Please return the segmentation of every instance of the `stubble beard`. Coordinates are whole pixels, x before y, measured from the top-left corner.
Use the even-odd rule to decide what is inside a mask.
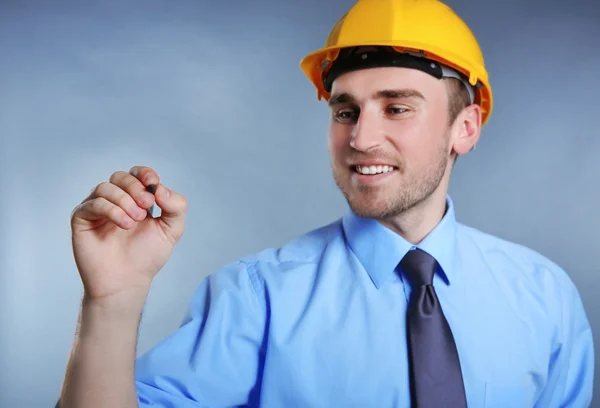
[[[401,168],[394,171],[400,173],[391,175],[397,180],[383,186],[353,185],[345,170],[341,171],[333,167],[334,180],[354,213],[360,217],[377,219],[381,220],[393,218],[401,215],[424,201],[434,193],[439,186],[444,176],[448,163],[446,145],[442,144],[436,151],[436,158],[425,174],[415,174],[406,169]],[[394,188],[396,191],[387,191]]]

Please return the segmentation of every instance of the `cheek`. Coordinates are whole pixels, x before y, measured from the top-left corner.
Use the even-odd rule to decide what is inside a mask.
[[[351,131],[352,131],[350,126],[344,126],[337,123],[334,123],[330,125],[328,137],[328,147],[330,152],[332,156],[339,156],[344,155],[347,151],[351,138]]]
[[[400,160],[404,165],[406,169],[419,169],[426,166],[437,154],[440,148],[440,135],[436,133],[433,127],[418,121],[405,121],[407,122],[392,123],[386,134],[392,135],[389,139],[395,151],[399,154]]]
[[[388,136],[389,142],[394,146],[395,150],[405,157],[419,156],[422,152],[423,147],[427,146],[428,142],[426,139],[423,127],[416,121],[399,121],[395,122],[389,121],[385,132]]]

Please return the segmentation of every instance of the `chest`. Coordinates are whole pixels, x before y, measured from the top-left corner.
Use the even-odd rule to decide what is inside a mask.
[[[372,406],[396,408],[410,406],[410,390],[406,328],[407,292],[400,281],[373,295],[361,287],[349,291],[342,297],[322,297],[301,308],[292,320],[286,313],[287,324],[278,321],[275,310],[266,353],[263,381],[263,406],[308,407],[367,407]],[[441,291],[439,296],[457,343],[469,406],[486,408],[514,406],[533,406],[544,380],[549,352],[540,341],[543,336],[504,303],[490,298],[485,292],[467,297]]]

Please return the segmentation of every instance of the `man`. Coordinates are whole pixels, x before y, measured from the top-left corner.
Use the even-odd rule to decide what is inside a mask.
[[[138,321],[152,280],[169,257],[184,230],[186,199],[163,185],[153,168],[136,166],[129,172],[116,172],[75,209],[72,218],[74,256],[85,288],[78,335],[68,367],[61,399],[61,407],[329,407],[587,407],[591,401],[594,367],[592,335],[578,291],[562,268],[536,252],[458,223],[447,191],[454,160],[474,147],[492,108],[492,94],[478,44],[465,24],[445,5],[435,0],[359,0],[334,28],[325,47],[302,60],[302,67],[332,111],[329,138],[333,175],[351,208],[341,219],[306,234],[278,249],[269,249],[229,264],[206,278],[193,297],[186,318],[179,329],[135,363]],[[161,218],[148,217],[145,210],[155,203],[162,208]],[[157,185],[155,196],[146,191],[149,185]]]

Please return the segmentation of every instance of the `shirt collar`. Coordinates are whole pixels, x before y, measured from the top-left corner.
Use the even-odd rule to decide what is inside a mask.
[[[447,209],[442,219],[430,233],[416,246],[407,241],[402,237],[383,225],[375,219],[362,218],[350,210],[344,216],[342,222],[347,242],[369,275],[375,286],[379,288],[392,279],[397,279],[396,268],[401,260],[408,251],[416,247],[420,248],[434,257],[440,265],[442,276],[448,285],[455,276],[454,265],[454,258],[456,243],[456,221],[454,207],[451,197],[446,196]]]

